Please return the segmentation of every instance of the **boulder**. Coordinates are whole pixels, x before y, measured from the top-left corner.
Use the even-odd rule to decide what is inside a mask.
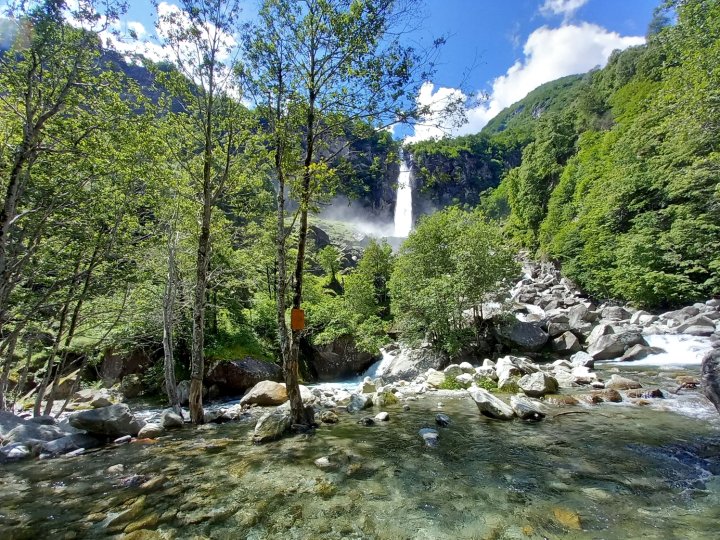
[[[627,350],[620,359],[622,361],[628,361],[639,360],[653,354],[658,354],[664,352],[663,349],[656,347],[650,347],[640,344],[636,344],[638,345],[634,345]]]
[[[553,322],[548,324],[547,331],[551,338],[555,338],[570,330],[571,327],[569,323],[557,323]]]
[[[251,388],[240,400],[240,404],[244,405],[275,406],[285,403],[288,399],[286,388],[284,383],[280,383],[272,381],[261,381]]]
[[[511,349],[534,352],[542,349],[549,339],[549,335],[540,328],[537,324],[524,322],[516,320],[509,323],[501,323],[495,329],[497,336],[500,341]]]
[[[523,376],[518,382],[519,388],[527,395],[531,397],[541,397],[547,394],[557,393],[558,387],[558,381],[553,377],[541,372],[535,373]]]
[[[41,415],[37,416],[33,416],[26,421],[38,424],[47,425],[57,425],[57,420],[51,415]]]
[[[467,373],[463,373],[455,378],[456,383],[457,383],[465,388],[467,388],[471,386],[474,380],[474,376]]]
[[[573,366],[577,366],[586,367],[590,369],[594,369],[594,363],[595,359],[587,353],[583,351],[579,351],[574,354],[570,357],[570,361]]]
[[[23,444],[30,443],[35,444],[44,441],[53,441],[69,434],[57,426],[39,424],[31,422],[26,422],[16,426],[3,436],[3,444],[15,442]]]
[[[327,424],[335,424],[339,422],[339,418],[338,418],[337,414],[332,411],[324,411],[320,416],[320,421]]]
[[[181,416],[171,409],[165,409],[161,414],[160,423],[165,430],[173,429],[183,427],[184,423],[183,419]]]
[[[352,377],[364,372],[377,360],[376,356],[358,349],[353,338],[349,336],[341,336],[328,344],[319,346],[314,345],[308,348],[309,352],[307,359],[308,366],[313,375],[320,381],[334,381],[340,379]]]
[[[623,401],[621,394],[615,389],[609,388],[603,390],[597,391],[593,391],[590,395],[591,403],[608,402],[618,403]]]
[[[88,433],[110,437],[119,437],[125,435],[137,436],[143,424],[134,417],[126,404],[117,404],[91,410],[81,411],[74,413],[69,416],[69,423],[73,427],[87,431]]]
[[[189,404],[189,398],[191,381],[187,380],[182,380],[177,385],[177,392],[179,403],[184,406]]]
[[[291,425],[291,417],[289,408],[281,406],[272,411],[269,411],[260,417],[255,427],[252,438],[254,443],[263,443],[279,439],[284,433],[290,429]]]
[[[362,393],[374,393],[377,389],[377,385],[368,377],[366,377],[360,385],[359,391]]]
[[[0,439],[3,439],[11,430],[20,425],[24,424],[28,421],[8,411],[0,411]]]
[[[602,319],[614,321],[618,321],[625,320],[629,319],[630,315],[628,311],[621,307],[617,306],[608,306],[602,310],[601,315]]]
[[[213,367],[207,375],[206,381],[217,386],[222,395],[235,396],[241,395],[261,381],[269,381],[282,382],[282,370],[279,365],[247,357],[245,359],[219,363]]]
[[[584,322],[588,322],[588,307],[583,304],[577,304],[568,309],[568,320],[570,328],[576,328],[580,326]]]
[[[371,396],[364,394],[352,394],[350,398],[350,402],[347,406],[347,412],[354,413],[366,409],[372,406],[372,400]]]
[[[458,365],[456,364],[452,364],[443,369],[443,373],[447,376],[451,378],[455,378],[460,375],[464,374],[464,370]]]
[[[421,348],[401,348],[378,376],[382,377],[383,381],[390,382],[401,380],[412,380],[431,369],[440,370],[446,366],[448,362],[447,357],[441,352],[436,351],[428,346]]]
[[[431,387],[436,388],[440,387],[444,382],[446,378],[446,374],[442,372],[437,371],[432,369],[427,372],[426,382],[427,386]]]
[[[475,367],[471,364],[470,363],[465,361],[460,364],[459,365],[459,366],[465,374],[466,373],[473,374],[475,371]]]
[[[587,338],[587,342],[590,347],[598,340],[603,336],[613,334],[615,333],[613,327],[609,325],[605,324],[600,324],[595,327],[591,332]]]
[[[703,315],[698,315],[688,319],[676,328],[676,331],[687,335],[704,336],[709,336],[715,332],[715,324],[713,320]]]
[[[513,395],[510,399],[510,404],[512,409],[518,417],[523,420],[536,421],[542,420],[546,415],[540,402],[528,398],[520,395]]]
[[[106,350],[98,369],[99,374],[104,386],[108,388],[112,387],[128,375],[143,373],[153,364],[153,360],[149,353],[142,349],[138,349],[134,350],[129,353],[120,352],[116,352],[112,349]]]
[[[137,435],[138,439],[154,439],[162,435],[165,431],[162,425],[158,423],[148,423],[141,428]]]
[[[589,346],[587,352],[597,360],[617,358],[621,356],[631,347],[638,344],[648,345],[641,334],[633,332],[625,332],[627,333],[602,335],[599,339]]]
[[[614,373],[609,380],[605,384],[606,388],[617,390],[624,390],[641,388],[642,386],[640,383],[631,379],[623,377]]]
[[[120,392],[127,398],[133,398],[137,397],[141,394],[143,390],[143,386],[139,375],[135,374],[131,374],[124,377],[123,378],[120,385]]]
[[[447,427],[451,424],[451,420],[449,416],[445,414],[441,413],[439,413],[438,415],[437,413],[435,420],[437,425],[441,427]]]
[[[714,405],[720,414],[720,350],[717,349],[706,354],[702,361],[702,390],[705,395]]]
[[[389,405],[397,404],[398,400],[396,396],[392,392],[388,391],[381,391],[373,395],[372,400],[372,405],[379,407],[383,407]]]
[[[504,420],[509,420],[513,419],[515,414],[512,408],[496,397],[489,392],[481,388],[471,388],[468,392],[482,414],[489,417]]]
[[[389,421],[389,413],[387,412],[379,412],[374,418],[375,421],[386,422],[384,421]]]
[[[75,433],[42,444],[40,452],[54,456],[65,454],[81,449],[90,449],[99,447],[103,444],[99,439],[90,435],[79,433]]]
[[[20,443],[11,443],[4,446],[0,447],[0,464],[8,462],[13,462],[32,457],[32,452],[27,446]]]
[[[579,340],[572,332],[566,331],[560,336],[554,339],[552,343],[553,350],[561,354],[565,354],[574,353],[580,351],[581,347]]]

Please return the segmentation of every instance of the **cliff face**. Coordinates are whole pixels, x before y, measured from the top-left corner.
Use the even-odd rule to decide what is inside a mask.
[[[480,203],[481,195],[488,189],[497,187],[507,171],[519,164],[521,155],[521,148],[519,143],[496,139],[482,134],[478,134],[444,141],[431,141],[412,145],[409,149],[412,164],[414,191],[414,215],[422,215],[450,205],[459,205],[473,207]]]

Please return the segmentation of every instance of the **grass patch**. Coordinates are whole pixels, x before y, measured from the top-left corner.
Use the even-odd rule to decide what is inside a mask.
[[[497,391],[498,387],[497,382],[490,378],[486,377],[481,378],[476,380],[475,383],[477,386],[491,392]]]
[[[458,382],[456,378],[452,377],[446,376],[444,380],[438,387],[439,389],[446,390],[462,390],[467,389],[462,383]]]
[[[211,345],[205,350],[207,358],[213,361],[225,361],[241,359],[250,356],[258,360],[273,361],[273,356],[271,352],[266,349],[254,333],[248,327],[242,326],[232,333],[222,332],[213,337]]]

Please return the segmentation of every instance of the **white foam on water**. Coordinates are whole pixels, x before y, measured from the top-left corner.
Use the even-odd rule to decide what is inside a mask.
[[[651,366],[671,369],[672,367],[683,366],[700,365],[703,357],[706,353],[712,350],[712,345],[709,338],[679,334],[655,334],[643,336],[651,347],[657,347],[665,351],[660,353],[651,355],[639,360],[623,362],[613,361],[625,366]]]

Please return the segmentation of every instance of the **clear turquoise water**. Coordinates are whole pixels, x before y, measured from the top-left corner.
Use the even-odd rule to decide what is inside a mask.
[[[449,399],[429,396],[412,403],[409,412],[398,406],[389,407],[391,422],[370,427],[356,424],[359,415],[342,414],[339,425],[321,427],[313,437],[295,437],[258,447],[249,443],[250,424],[226,424],[182,429],[151,444],[135,443],[74,458],[26,462],[3,467],[0,477],[0,538],[106,538],[143,525],[148,528],[136,538],[431,539],[578,538],[717,539],[720,519],[720,477],[714,476],[720,445],[720,418],[700,414],[698,419],[673,412],[674,402],[649,407],[608,404],[550,409],[550,417],[541,423],[499,422],[482,418],[470,398]],[[454,420],[449,428],[441,428],[438,448],[426,448],[417,433],[422,427],[433,427],[435,414],[441,410]],[[122,487],[121,480],[133,475],[166,478],[161,488]],[[668,382],[675,373],[637,372],[647,379]],[[329,471],[319,469],[313,461],[328,455],[337,467]],[[125,472],[112,474],[106,470],[116,464],[124,464]],[[113,526],[107,523],[124,511],[127,515]],[[554,417],[558,412],[583,411]],[[693,398],[681,405],[694,406]]]

